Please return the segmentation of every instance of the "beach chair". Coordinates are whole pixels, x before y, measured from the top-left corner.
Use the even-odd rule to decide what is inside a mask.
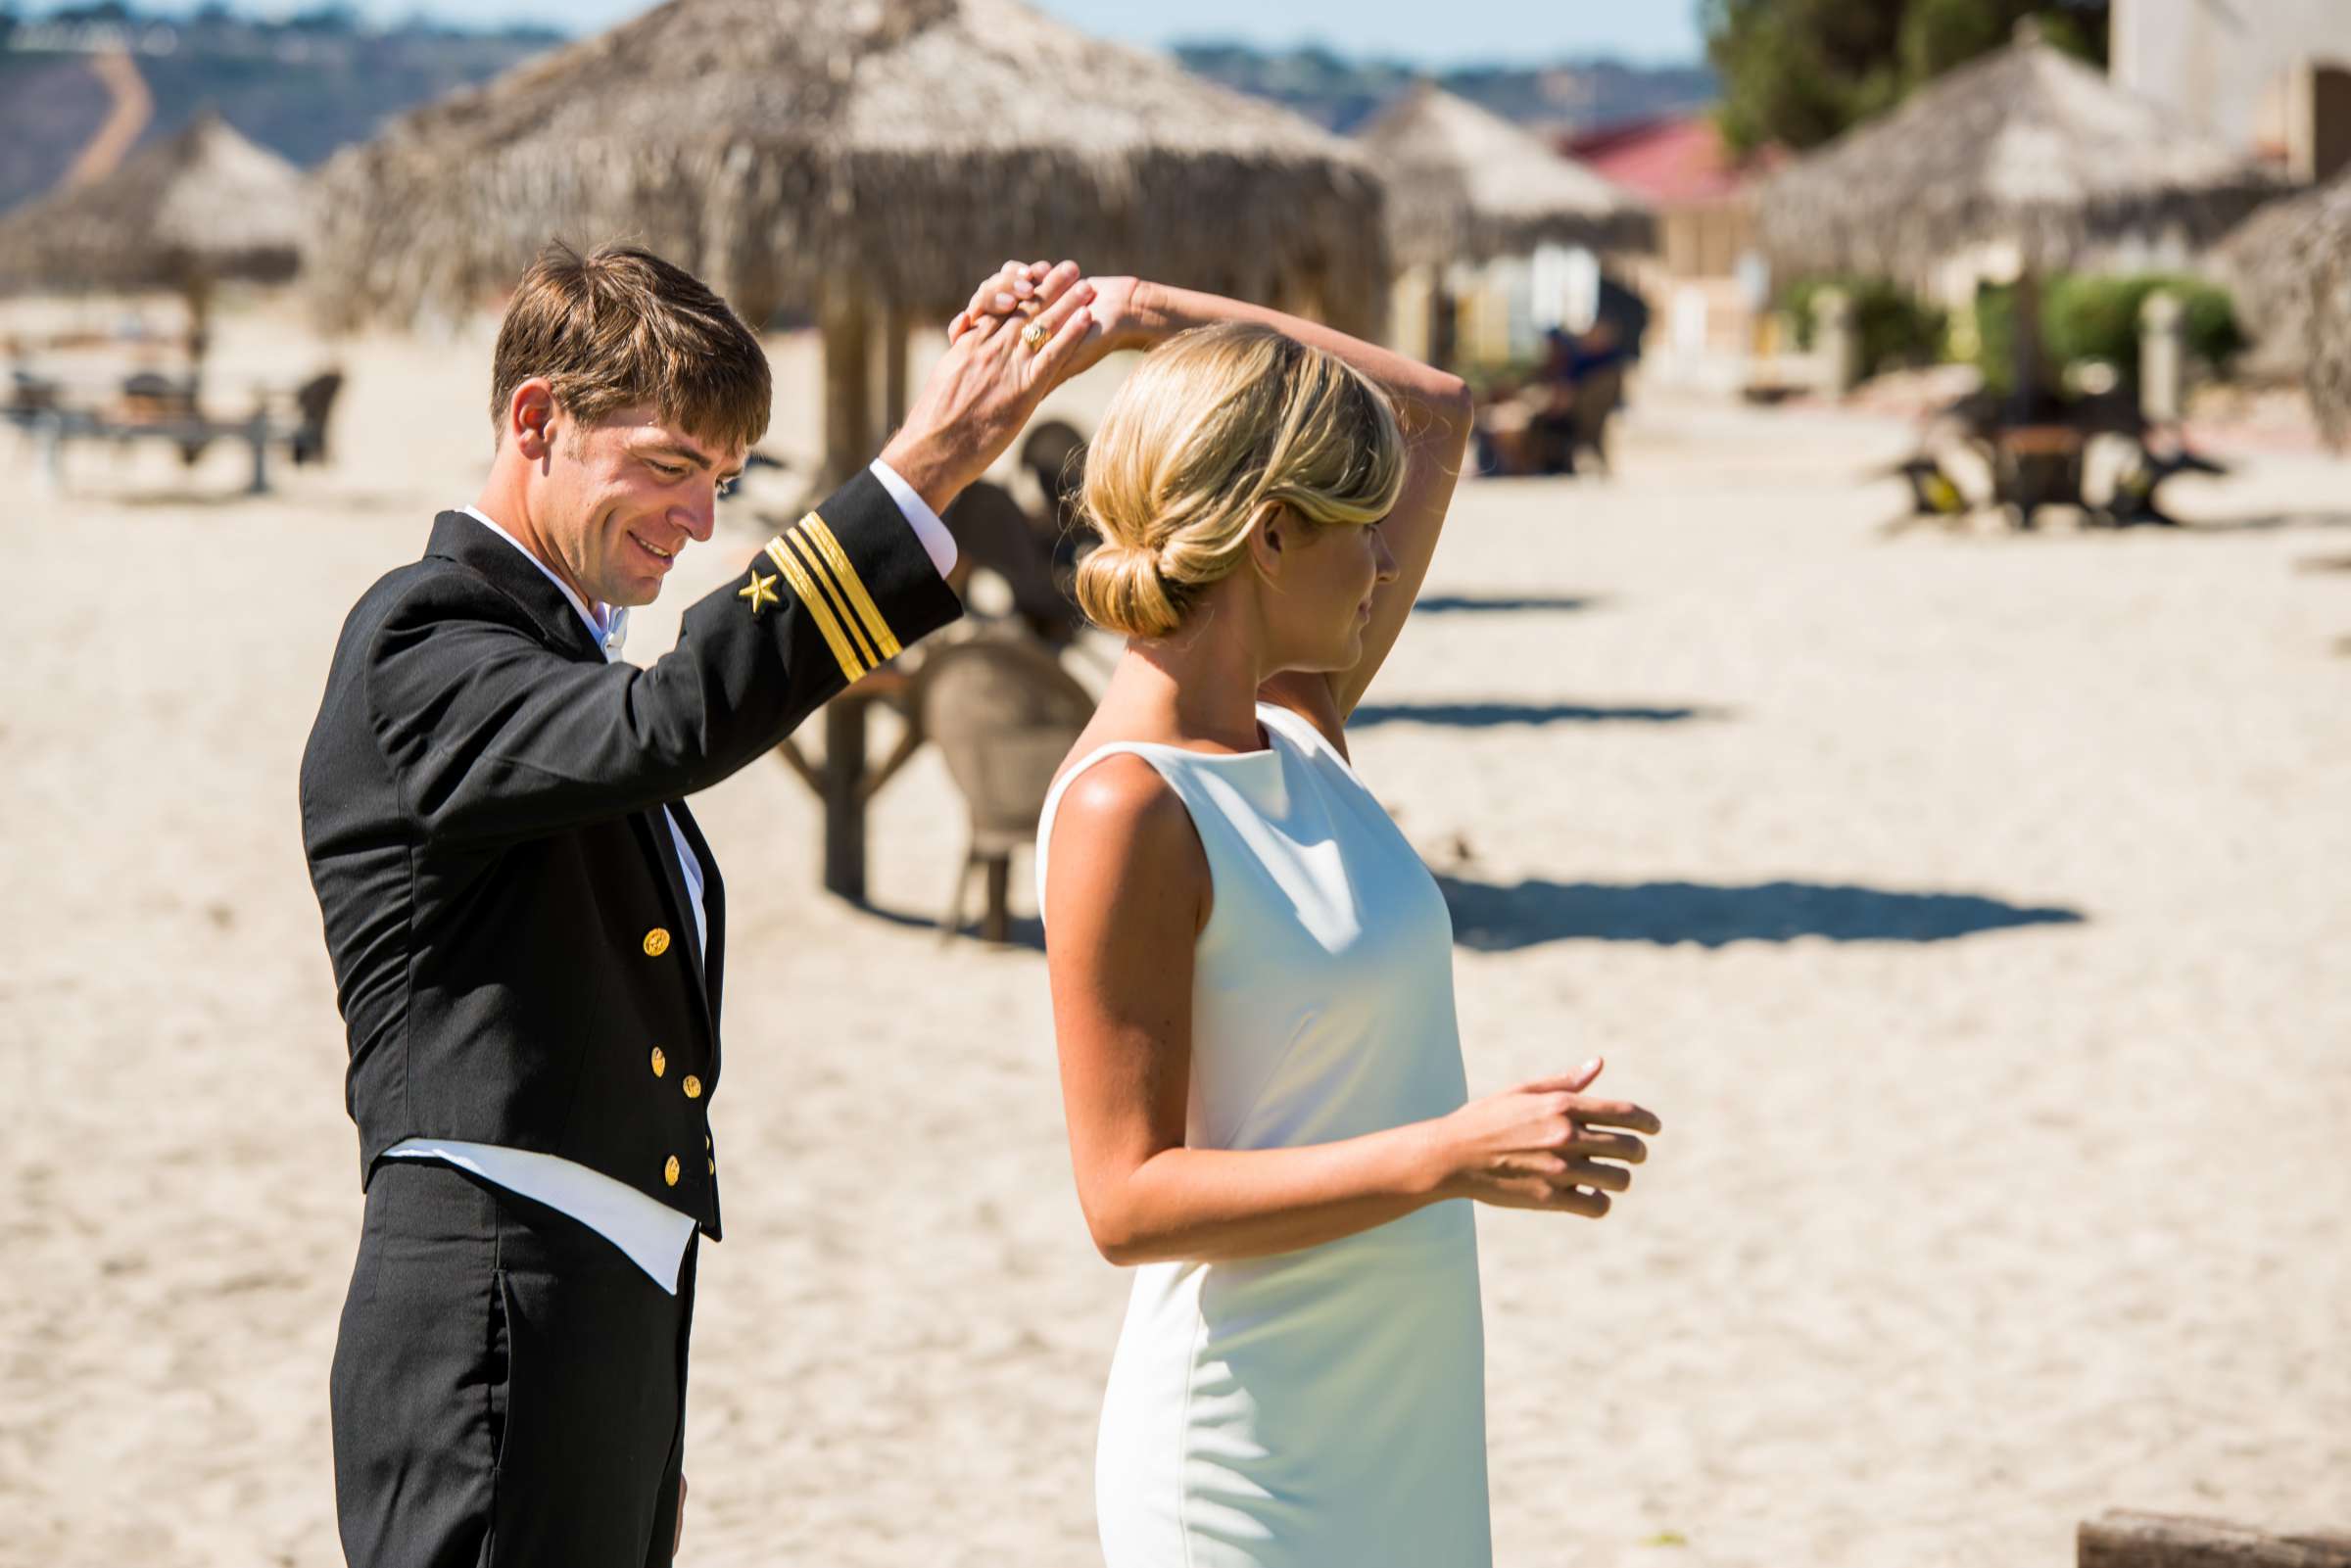
[[[1009,491],[984,479],[967,487],[941,517],[957,545],[959,578],[976,568],[986,568],[1003,580],[1012,594],[1013,613],[1035,635],[1058,646],[1072,641],[1083,620],[1056,578],[1050,533],[1026,511]]]
[[[985,872],[986,901],[980,934],[993,943],[1010,939],[1007,898],[1013,851],[1034,840],[1036,824],[1055,772],[1091,717],[1096,699],[1061,666],[1050,647],[1016,626],[1000,624],[932,649],[915,678],[914,708],[923,733],[937,746],[969,811],[969,836],[940,927],[942,942],[961,930],[966,894],[975,868]]]
[[[295,390],[292,397],[298,420],[288,436],[290,455],[297,467],[312,461],[324,462],[327,458],[329,420],[344,380],[341,370],[329,370],[310,379]]]
[[[1044,522],[1048,534],[1057,546],[1068,541],[1079,526],[1076,499],[1082,488],[1086,442],[1077,429],[1063,420],[1044,420],[1033,427],[1024,441],[1019,461],[1033,477],[1046,503]]]
[[[1881,532],[1893,535],[1922,521],[1940,521],[1947,527],[1965,523],[1973,506],[1955,481],[1946,473],[1936,456],[1923,450],[1887,468],[1872,472],[1871,478],[1901,478],[1910,490],[1911,509],[1883,525]]]
[[[2142,439],[2137,443],[2136,461],[2118,476],[2112,493],[2098,519],[2114,527],[2151,526],[2178,527],[2182,524],[2161,505],[2157,492],[2165,482],[2184,472],[2223,477],[2229,472],[2228,466],[2182,446],[2170,451],[2157,453]]]
[[[1601,472],[1613,474],[1607,445],[1608,424],[1621,404],[1625,372],[1624,364],[1615,362],[1591,371],[1576,385],[1568,440],[1568,469],[1573,471],[1578,453],[1589,453]]]

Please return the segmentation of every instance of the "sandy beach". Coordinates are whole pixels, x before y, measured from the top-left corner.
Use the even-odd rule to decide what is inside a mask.
[[[1665,1117],[1653,1162],[1606,1223],[1482,1213],[1497,1560],[1607,1568],[2061,1568],[2076,1521],[2114,1505],[2351,1531],[2351,462],[2275,451],[2171,496],[2192,532],[1879,537],[1899,488],[1856,477],[1905,448],[1899,421],[1822,409],[1739,410],[1655,398],[1631,410],[1614,479],[1466,484],[1414,623],[1355,727],[1356,761],[1455,897],[1462,1029],[1474,1092],[1607,1054],[1609,1087]],[[0,1564],[334,1564],[325,1375],[361,1212],[356,1138],[340,1105],[345,1047],[296,824],[295,770],[342,615],[368,581],[419,551],[433,510],[471,499],[486,461],[487,335],[351,345],[337,463],[244,499],[239,453],[75,452],[67,495],[45,494],[32,451],[0,434],[13,581],[0,770]],[[701,1260],[684,1560],[697,1564],[1089,1564],[1094,1415],[1127,1284],[1088,1245],[1070,1186],[1040,953],[939,940],[932,924],[962,847],[962,807],[936,756],[924,754],[876,802],[870,911],[818,893],[816,803],[781,765],[758,764],[695,801],[729,879],[726,1242]],[[628,656],[648,662],[674,640],[678,612],[764,539],[755,491],[633,627]],[[254,318],[221,332],[222,378],[306,368],[284,323]],[[779,346],[779,444],[814,448],[811,355]]]

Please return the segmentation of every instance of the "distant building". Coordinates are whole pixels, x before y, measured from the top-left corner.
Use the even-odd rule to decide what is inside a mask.
[[[1724,142],[1710,114],[1701,113],[1615,125],[1568,137],[1560,148],[1595,171],[1635,192],[1655,207],[1659,241],[1655,255],[1625,259],[1624,268],[1630,281],[1660,312],[1660,327],[1651,333],[1653,365],[1668,375],[1703,364],[1736,362],[1761,347],[1756,338],[1768,302],[1769,279],[1756,247],[1751,186],[1783,161],[1775,152],[1742,158]]]
[[[2174,106],[2215,134],[2272,157],[2300,179],[2323,179],[2351,162],[2351,5],[2341,0],[2111,0],[2110,71],[2117,83]]]

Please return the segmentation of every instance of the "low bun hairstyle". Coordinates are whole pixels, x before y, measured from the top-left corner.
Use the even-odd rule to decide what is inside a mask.
[[[1074,589],[1080,608],[1096,626],[1132,637],[1163,638],[1178,628],[1199,593],[1231,573],[1246,559],[1254,531],[1284,505],[1314,525],[1372,523],[1392,511],[1405,477],[1404,442],[1393,406],[1377,386],[1337,357],[1263,325],[1220,323],[1183,332],[1151,352],[1113,397],[1086,455],[1080,510],[1103,541],[1079,565]]]

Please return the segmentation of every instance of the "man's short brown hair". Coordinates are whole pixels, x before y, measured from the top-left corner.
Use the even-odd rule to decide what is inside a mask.
[[[719,446],[748,448],[765,435],[773,388],[768,361],[749,330],[725,302],[693,275],[643,249],[608,244],[582,255],[559,241],[550,244],[521,278],[503,321],[495,355],[491,408],[501,439],[514,389],[533,376],[549,380],[556,403],[583,426],[619,409],[649,403],[662,422]]]

